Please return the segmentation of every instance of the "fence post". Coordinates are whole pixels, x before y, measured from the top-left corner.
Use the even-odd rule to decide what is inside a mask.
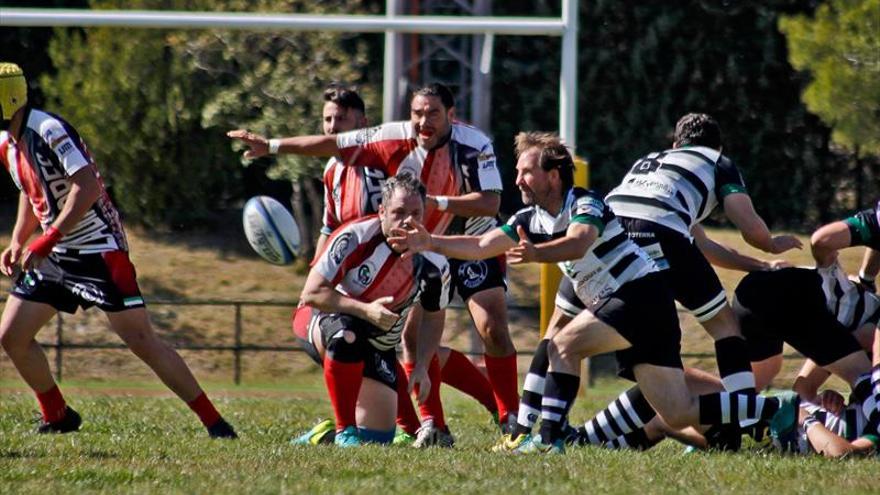
[[[56,349],[55,353],[56,369],[55,375],[56,381],[60,383],[62,381],[63,345],[63,320],[62,315],[59,311],[56,315]]]
[[[240,303],[235,303],[235,321],[234,338],[235,342],[234,355],[234,382],[236,385],[240,385],[241,377],[241,359],[242,343],[241,339],[242,335],[242,328],[241,305]]]

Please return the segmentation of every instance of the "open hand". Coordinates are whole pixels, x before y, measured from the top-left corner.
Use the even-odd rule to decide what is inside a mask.
[[[537,261],[537,254],[533,243],[529,241],[523,228],[518,225],[517,228],[517,233],[520,239],[517,246],[508,250],[506,254],[508,263],[513,264],[517,264],[528,263]]]
[[[269,154],[269,150],[268,139],[262,136],[243,129],[238,129],[227,132],[228,137],[242,142],[248,147],[243,156],[247,159],[255,159]]]

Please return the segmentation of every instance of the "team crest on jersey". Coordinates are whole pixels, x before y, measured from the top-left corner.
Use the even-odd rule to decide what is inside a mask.
[[[356,276],[356,281],[361,285],[366,287],[373,281],[375,274],[375,267],[370,263],[365,263],[358,268]]]
[[[488,274],[488,267],[485,261],[481,260],[477,261],[469,261],[460,265],[458,269],[458,276],[464,286],[470,289],[480,286],[485,281]]]
[[[340,235],[336,238],[331,246],[329,254],[332,261],[337,265],[341,264],[345,257],[349,254],[352,243],[352,234],[347,232]]]

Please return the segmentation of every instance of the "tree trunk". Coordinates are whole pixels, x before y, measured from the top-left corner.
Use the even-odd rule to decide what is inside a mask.
[[[312,254],[314,245],[312,224],[306,213],[302,188],[300,179],[292,180],[292,189],[291,202],[295,218],[300,229],[302,251],[301,255],[310,258]]]

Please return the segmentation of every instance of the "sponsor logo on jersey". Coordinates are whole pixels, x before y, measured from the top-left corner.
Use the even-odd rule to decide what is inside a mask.
[[[469,261],[461,264],[458,269],[458,276],[464,286],[470,289],[480,286],[485,281],[488,274],[488,267],[484,260],[477,261]]]
[[[334,241],[330,249],[329,255],[334,264],[340,265],[344,259],[349,253],[352,242],[352,234],[347,232],[338,236]]]
[[[361,285],[365,287],[369,285],[372,282],[375,275],[375,269],[371,263],[365,263],[358,268],[356,276],[356,281]]]

